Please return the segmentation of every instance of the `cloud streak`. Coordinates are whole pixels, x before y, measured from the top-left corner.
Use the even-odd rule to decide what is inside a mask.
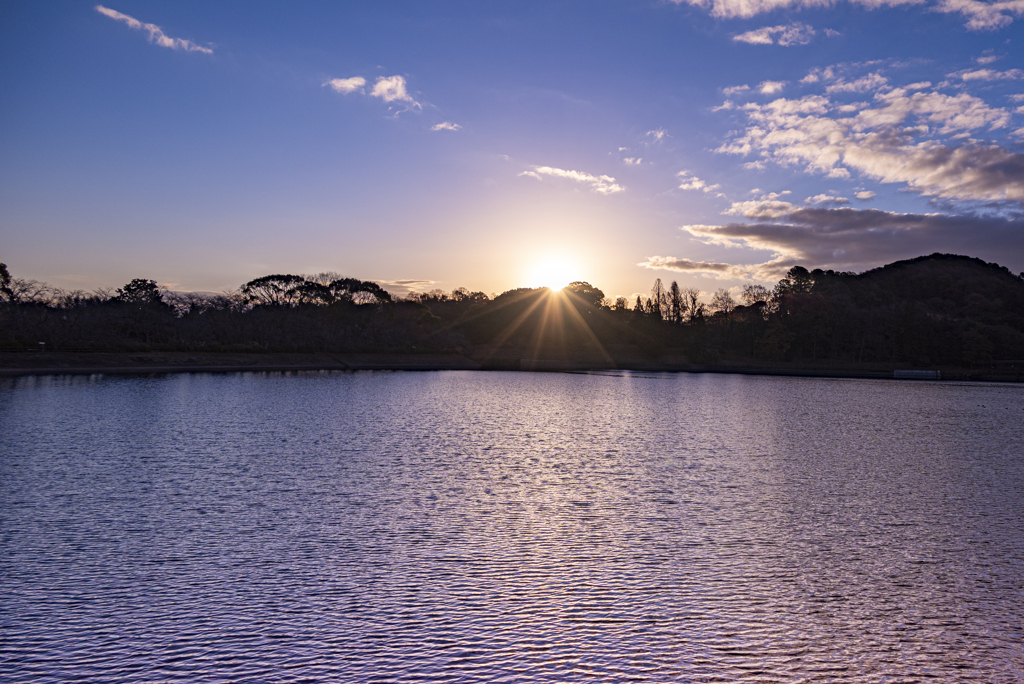
[[[977,215],[907,214],[870,209],[834,208],[794,208],[790,211],[755,223],[730,223],[722,225],[685,225],[680,229],[705,244],[745,248],[772,252],[771,260],[752,264],[699,261],[669,256],[653,256],[637,265],[645,268],[683,272],[725,280],[751,278],[764,281],[778,280],[791,266],[861,271],[878,265],[934,252],[969,254],[1009,264],[1012,271],[1024,267],[1024,219],[1019,215],[1010,218]]]
[[[431,127],[431,131],[441,131],[445,130],[450,131],[459,131],[462,127],[461,125],[451,122],[446,121],[437,124]]]
[[[809,43],[816,33],[813,27],[797,22],[786,25],[782,25],[760,28],[735,35],[731,38],[735,41],[756,45],[768,45],[777,44],[781,46],[802,45]]]
[[[592,191],[604,195],[614,194],[626,190],[622,186],[616,183],[616,179],[606,175],[596,176],[588,173],[571,170],[567,170],[546,166],[533,166],[532,170],[520,172],[519,177],[530,177],[540,181],[546,176],[570,180],[589,186]]]
[[[198,52],[206,54],[213,54],[213,50],[196,44],[189,40],[178,38],[172,38],[166,35],[159,26],[142,22],[130,16],[98,4],[94,9],[101,14],[110,18],[124,23],[131,28],[147,32],[149,36],[149,42],[153,43],[162,47],[189,52]]]
[[[939,13],[958,13],[966,20],[965,27],[973,31],[990,31],[1005,27],[1024,14],[1024,0],[997,0],[990,2],[979,0],[941,0],[928,8]],[[677,5],[690,5],[710,12],[712,16],[719,18],[747,18],[784,9],[799,9],[826,8],[835,5],[835,0],[670,0]],[[851,0],[850,4],[868,9],[913,5],[929,5],[925,0]]]

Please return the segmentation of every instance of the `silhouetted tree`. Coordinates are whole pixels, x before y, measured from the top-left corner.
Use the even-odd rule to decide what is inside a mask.
[[[770,298],[772,293],[769,289],[762,285],[748,284],[743,286],[741,297],[745,305],[752,306],[758,303],[762,303],[767,302]]]
[[[713,295],[710,308],[712,312],[720,314],[729,314],[735,308],[736,304],[729,292],[723,288],[719,288]]]
[[[12,301],[14,296],[13,290],[11,288],[11,276],[5,263],[0,263],[0,296],[4,302],[8,302]]]
[[[601,304],[605,297],[604,292],[585,281],[576,281],[571,283],[564,288],[574,295],[583,302],[594,308],[600,308]]]
[[[672,281],[669,291],[669,301],[670,305],[669,310],[670,314],[669,318],[672,322],[679,323],[683,322],[683,311],[684,307],[682,294],[677,282]]]
[[[131,281],[121,288],[117,288],[115,299],[122,303],[140,305],[158,305],[163,304],[160,288],[154,280],[142,279],[136,278]]]

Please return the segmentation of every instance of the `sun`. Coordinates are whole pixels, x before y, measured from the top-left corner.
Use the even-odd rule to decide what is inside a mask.
[[[534,263],[528,271],[528,286],[533,287],[547,287],[553,290],[560,290],[575,280],[574,274],[578,273],[578,268],[572,260],[562,257],[548,257]]]

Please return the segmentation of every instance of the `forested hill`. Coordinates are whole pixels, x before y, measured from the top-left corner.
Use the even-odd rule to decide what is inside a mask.
[[[522,288],[493,297],[461,288],[451,292],[438,291],[394,299],[376,284],[333,274],[263,276],[243,285],[234,293],[212,296],[163,292],[153,280],[137,279],[114,292],[69,292],[12,277],[0,266],[0,348],[10,350],[37,349],[42,341],[48,350],[140,351],[383,352],[395,353],[458,352],[497,367],[518,367],[520,359],[550,359],[604,366],[671,359],[674,364],[791,363],[837,367],[969,367],[1024,359],[1024,278],[1000,266],[965,256],[934,254],[876,268],[859,274],[794,268],[772,289],[749,284],[738,298],[722,289],[712,295],[656,281],[650,297],[610,301],[598,287],[578,281],[562,291]]]
[[[860,274],[811,271],[796,267],[775,288],[768,303],[767,323],[778,330],[787,343],[784,357],[793,359],[820,358],[899,363],[968,365],[989,360],[1024,359],[1024,274],[1016,275],[1000,265],[960,255],[935,254],[886,265]]]

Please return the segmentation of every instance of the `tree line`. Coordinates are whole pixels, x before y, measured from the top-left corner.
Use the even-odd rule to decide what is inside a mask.
[[[14,278],[0,263],[0,349],[44,348],[55,350],[135,351],[144,350],[344,352],[457,352],[479,357],[588,359],[603,362],[671,357],[701,364],[748,361],[763,363],[795,362],[851,366],[868,364],[965,366],[1024,358],[1024,277],[995,264],[964,256],[935,254],[856,273],[794,267],[772,288],[750,283],[735,298],[722,288],[705,300],[699,290],[656,280],[649,296],[608,299],[600,289],[584,281],[570,284],[557,299],[545,288],[519,288],[494,296],[461,288],[393,297],[376,283],[329,273],[309,275],[276,274],[250,280],[234,292],[217,295],[167,292],[150,279],[136,279],[117,289],[92,292],[60,290],[35,281]]]

